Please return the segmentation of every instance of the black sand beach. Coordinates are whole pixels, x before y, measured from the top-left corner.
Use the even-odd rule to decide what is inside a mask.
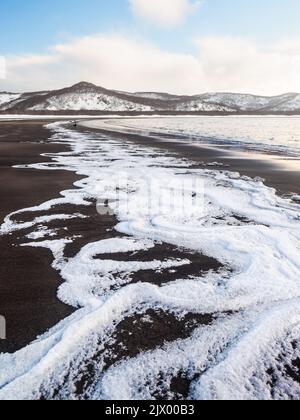
[[[0,267],[0,312],[7,320],[7,339],[0,342],[0,352],[13,352],[25,346],[47,330],[72,313],[74,309],[62,303],[57,297],[57,291],[61,281],[59,274],[51,267],[53,257],[50,251],[42,248],[20,247],[20,245],[32,242],[24,236],[31,231],[26,230],[0,237],[1,262]],[[61,191],[70,188],[79,177],[71,172],[13,168],[13,166],[50,161],[40,154],[64,152],[66,147],[49,143],[50,131],[44,127],[47,121],[29,122],[1,122],[0,148],[1,152],[0,184],[1,207],[0,212],[1,224],[8,213],[40,204],[50,199],[59,197]],[[101,216],[97,213],[95,203],[88,207],[60,206],[59,211],[63,213],[81,212],[87,218],[48,222],[48,227],[58,229],[57,238],[64,238],[66,234],[78,236],[78,240],[66,246],[65,257],[73,257],[84,245],[98,240],[120,236],[113,228],[118,221],[110,215]],[[171,273],[167,271],[155,275],[150,271],[145,271],[138,276],[133,276],[132,282],[150,280],[156,284],[162,284],[175,279],[184,274],[187,276],[211,269],[220,269],[220,263],[201,255],[186,255],[166,245],[161,245],[144,255],[134,256],[141,260],[187,257],[191,259],[192,264],[178,269]],[[170,314],[160,320],[171,327],[174,335],[180,337],[183,333],[182,326],[177,328],[175,323],[168,322]],[[151,340],[153,347],[163,339],[166,330],[162,329]],[[58,208],[49,211],[36,213],[36,217],[56,213]],[[26,221],[27,214],[23,212],[19,220]],[[121,258],[130,260],[130,255],[123,255]],[[28,220],[32,215],[28,213]],[[119,258],[116,254],[112,258]],[[131,344],[131,352],[134,350]]]
[[[156,133],[149,133],[152,137],[146,136],[142,133],[124,133],[121,128],[114,131],[93,128],[89,128],[90,131],[98,131],[120,140],[125,140],[140,145],[160,148],[166,152],[179,157],[189,159],[200,164],[196,167],[206,167],[205,165],[217,162],[226,165],[225,169],[231,171],[236,171],[243,175],[248,176],[253,178],[258,177],[265,179],[267,185],[276,189],[279,194],[284,195],[292,193],[300,194],[300,158],[289,161],[282,156],[271,154],[252,152],[248,150],[246,151],[229,150],[224,147],[215,148],[217,147],[186,144],[188,142],[172,139],[172,136],[160,135]],[[217,166],[210,166],[210,169],[224,169]],[[84,131],[84,127],[78,128]],[[294,170],[297,165],[299,169]]]
[[[17,246],[30,240],[24,240],[25,230],[19,239],[20,233],[0,237],[1,262],[0,267],[0,313],[7,318],[8,338],[0,343],[0,352],[13,352],[23,347],[73,312],[73,308],[63,304],[57,297],[57,290],[61,282],[60,276],[51,266],[53,258],[49,250]],[[38,204],[59,196],[60,191],[70,188],[78,178],[73,172],[60,171],[45,171],[11,168],[14,165],[48,161],[40,154],[63,151],[64,147],[47,142],[51,132],[44,128],[42,122],[24,122],[0,123],[0,185],[1,207],[0,211],[1,223],[7,214],[13,211]],[[271,159],[254,160],[246,157],[232,158],[230,152],[221,151],[165,141],[157,137],[153,139],[142,135],[107,132],[110,136],[139,145],[161,148],[167,154],[193,159],[196,167],[203,167],[203,163],[222,162],[229,166],[228,170],[233,170],[252,177],[259,176],[265,178],[267,184],[276,188],[281,194],[300,193],[300,172],[283,170]],[[137,355],[137,345],[140,351],[157,347],[167,340],[171,341],[188,336],[197,324],[209,324],[216,314],[198,315],[189,315],[186,320],[178,321],[172,314],[151,312],[147,314],[153,321],[150,332],[145,339],[145,326],[142,317],[126,320],[116,328],[115,337],[114,360],[107,360],[107,366],[120,359]],[[79,240],[66,247],[66,257],[72,257],[87,243],[120,235],[113,228],[117,222],[113,216],[100,216],[96,211],[96,206],[92,202],[90,207],[77,209],[88,218],[50,222],[51,227],[57,228],[59,239],[65,236],[67,227],[69,235],[79,235]],[[133,256],[142,261],[158,258],[190,258],[191,264],[176,270],[156,273],[145,271],[132,278],[132,283],[141,280],[159,285],[180,278],[209,270],[218,270],[221,266],[219,262],[201,255],[196,255],[162,244],[147,253]],[[186,395],[189,383],[184,377],[174,378],[174,394]],[[84,375],[78,382],[78,394],[82,392],[92,377]],[[131,259],[131,255],[116,255],[112,258]],[[61,207],[60,211],[74,210]],[[87,131],[87,128],[79,127],[78,130]],[[26,220],[26,214],[22,214],[22,221]],[[97,362],[93,360],[89,369]]]
[[[51,267],[52,257],[48,250],[15,246],[18,242],[18,233],[0,238],[0,312],[7,320],[7,340],[0,342],[0,352],[14,351],[24,346],[62,319],[70,314],[73,310],[60,302],[56,295],[60,280],[58,273]],[[8,123],[0,122],[0,189],[1,205],[0,212],[1,224],[6,215],[17,210],[39,204],[52,198],[59,196],[60,191],[70,187],[77,177],[70,172],[60,171],[56,172],[11,168],[15,165],[29,164],[47,160],[47,158],[39,156],[43,153],[59,152],[64,150],[61,146],[42,142],[49,138],[50,132],[43,127],[43,122],[18,122]]]

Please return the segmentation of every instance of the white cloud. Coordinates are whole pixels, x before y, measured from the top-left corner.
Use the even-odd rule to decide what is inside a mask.
[[[290,91],[300,91],[300,80],[299,76],[300,66],[300,40],[287,41],[265,46],[259,45],[255,41],[239,38],[211,38],[200,39],[197,43],[200,53],[199,59],[201,63],[208,90],[236,91],[249,92],[268,95]]]
[[[6,61],[4,57],[2,56],[0,56],[0,80],[6,78]]]
[[[246,92],[270,95],[291,91],[300,91],[300,40],[287,41],[263,47],[253,41],[244,39],[212,37],[197,39],[195,54],[178,54],[166,51],[150,43],[138,40],[115,35],[100,34],[92,36],[75,39],[67,43],[54,46],[47,55],[6,56],[7,70],[7,79],[0,82],[0,90],[41,90],[62,87],[84,80],[109,88],[132,91],[143,90],[168,91],[172,93],[193,94],[209,91],[223,91]]]
[[[100,35],[102,34],[76,39],[69,43],[57,45],[51,48],[52,54],[38,57],[34,56],[7,57],[7,79],[5,83],[10,90],[20,89],[25,90],[53,88],[70,84],[83,80],[93,82],[109,88],[129,90],[141,90],[153,88],[160,90],[170,89],[182,85],[182,76],[187,80],[187,68],[192,68],[198,65],[197,61],[192,55],[176,54],[164,51],[154,45],[146,42],[115,35]]]
[[[198,8],[202,1],[200,0],[129,0],[133,13],[138,17],[145,19],[157,24],[165,26],[175,26],[183,22],[188,15],[192,13]]]

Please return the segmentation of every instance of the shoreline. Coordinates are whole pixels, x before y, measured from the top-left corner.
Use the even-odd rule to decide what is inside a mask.
[[[0,269],[0,305],[1,311],[6,313],[9,331],[13,331],[14,340],[0,343],[0,351],[14,351],[28,344],[38,336],[61,320],[73,313],[75,309],[63,304],[57,297],[57,290],[62,281],[59,275],[51,266],[53,258],[49,250],[16,247],[18,233],[8,238],[0,237],[0,247],[3,262]],[[44,120],[42,121],[24,121],[0,122],[2,133],[0,137],[0,149],[2,153],[0,160],[0,194],[2,198],[0,213],[1,222],[11,212],[36,205],[60,196],[61,191],[73,187],[74,182],[83,178],[70,171],[54,171],[13,168],[12,166],[52,161],[42,154],[47,153],[55,153],[69,150],[67,146],[48,143],[51,132],[43,126],[52,121]],[[265,179],[267,185],[276,189],[279,194],[286,195],[291,193],[300,194],[300,171],[283,170],[274,156],[264,160],[265,155],[260,155],[260,159],[249,158],[246,153],[239,157],[232,155],[231,151],[180,142],[172,142],[168,139],[153,138],[143,135],[125,133],[85,127],[80,124],[76,130],[95,132],[107,135],[113,138],[135,144],[160,149],[175,156],[188,159],[195,163],[195,168],[235,171],[252,178],[260,177]],[[86,236],[80,243],[87,243],[92,239],[89,226],[82,227],[75,223],[73,228],[76,234],[81,228]],[[93,238],[99,240],[105,237],[105,226],[111,229],[115,226],[109,221]],[[38,294],[46,294],[41,306],[32,300],[32,296],[36,296],[39,302]],[[225,165],[224,167],[210,165],[216,161]],[[99,218],[96,217],[92,227],[99,226]],[[29,299],[25,305],[16,296],[26,300],[26,293]],[[41,285],[39,279],[44,277],[48,280]],[[91,209],[88,217],[92,217],[95,211]],[[25,288],[24,275],[29,279]],[[28,260],[32,261],[31,265],[26,264]],[[28,309],[28,301],[32,307]],[[71,225],[65,221],[65,225]]]
[[[193,116],[197,117],[201,116],[226,117],[230,116],[235,117],[248,117],[266,117],[270,116],[275,118],[280,117],[300,117],[299,111],[273,112],[259,112],[243,111],[238,112],[218,111],[220,112],[212,111],[161,111],[157,110],[149,111],[110,111],[78,110],[74,111],[70,110],[58,111],[26,111],[26,113],[17,112],[11,113],[3,109],[0,113],[0,119],[5,117],[6,115],[19,116],[24,117],[24,116],[33,118],[42,116],[44,119],[48,116],[59,118],[62,116],[84,116],[86,117],[93,116],[94,119],[98,117],[108,118],[111,115],[115,117],[117,116],[130,118],[139,116],[150,117],[160,116],[165,117],[176,117]]]
[[[298,297],[297,277],[292,269],[288,273],[292,292],[279,289],[277,283],[288,281],[281,269],[282,258],[287,268],[297,264],[293,259],[293,240],[283,253],[282,237],[288,242],[290,229],[295,241],[297,233],[297,205],[277,197],[259,182],[228,175],[227,171],[238,171],[254,178],[263,173],[279,188],[279,175],[282,187],[281,194],[286,195],[294,187],[293,180],[272,161],[264,161],[234,156],[229,152],[181,143],[173,143],[166,139],[120,133],[102,133],[82,127],[55,128],[60,144],[48,142],[51,132],[41,125],[45,122],[35,122],[0,124],[7,129],[0,137],[2,156],[0,175],[7,178],[1,185],[0,193],[6,198],[1,214],[22,208],[23,212],[13,215],[5,235],[0,237],[2,261],[0,275],[0,311],[7,315],[9,340],[1,343],[0,351],[11,352],[23,348],[16,356],[17,370],[25,352],[34,358],[40,345],[45,346],[49,336],[54,340],[52,349],[61,356],[49,371],[52,381],[38,388],[35,381],[21,390],[24,396],[37,395],[42,399],[64,399],[69,394],[79,399],[93,398],[93,384],[115,372],[117,379],[126,373],[127,361],[134,366],[136,359],[144,358],[144,370],[155,371],[145,352],[164,353],[168,346],[172,351],[166,353],[168,369],[158,367],[157,375],[166,374],[166,389],[153,378],[153,397],[178,399],[191,397],[191,385],[195,385],[200,376],[197,368],[187,369],[203,352],[201,335],[205,329],[213,336],[215,329],[227,323],[238,329],[249,321],[245,332],[258,320],[265,309],[260,299],[265,299],[275,311],[282,299],[282,312],[288,325],[290,308],[286,299]],[[134,212],[135,202],[139,203],[142,197],[145,178],[160,174],[170,181],[180,173],[201,173],[200,169],[208,169],[208,196],[207,221],[195,220],[192,226],[165,224],[163,220],[152,224],[153,216],[145,215],[145,226]],[[126,168],[131,174],[131,181],[139,187],[133,190],[132,216],[97,213],[95,203],[97,182],[116,187],[115,175]],[[242,301],[236,301],[236,291],[231,290],[231,280],[237,281],[240,275],[235,264],[241,264],[249,292],[244,296],[245,284],[240,280],[239,291]],[[57,388],[55,373],[60,363],[66,363],[66,375],[63,379],[68,388]],[[66,189],[64,197],[48,206],[38,206],[31,212],[23,208],[61,197],[61,191]],[[52,361],[47,351],[32,364],[37,366]],[[26,164],[47,162],[27,169],[11,168],[12,164]],[[12,382],[0,390],[5,397],[16,390]],[[273,265],[278,282],[260,261],[268,261]],[[186,347],[182,369],[177,355],[182,345]],[[78,327],[81,334],[70,341],[67,333]],[[220,340],[217,333],[212,341],[212,352],[218,347]],[[69,364],[69,344],[74,352],[73,369]],[[249,210],[243,210],[244,194],[249,198]],[[62,335],[57,344],[55,331],[61,327]],[[231,341],[230,334],[224,351],[236,343]],[[37,336],[48,331],[54,325],[53,329],[32,344]],[[47,163],[53,162],[54,171],[48,170]],[[195,359],[188,354],[196,346]],[[98,337],[91,347],[90,338],[94,335]],[[40,154],[53,152],[53,159]],[[114,394],[115,387],[109,391],[118,398],[124,394]],[[266,310],[266,317],[272,321],[272,314]],[[253,303],[257,303],[257,311],[252,313]],[[43,384],[44,374],[36,378]],[[59,154],[72,149],[71,155]],[[248,257],[252,261],[250,277]],[[34,375],[34,367],[26,376]],[[239,255],[242,243],[243,256]],[[15,182],[17,172],[21,177]],[[145,391],[151,391],[145,383]]]
[[[209,166],[209,169],[233,171],[252,178],[260,177],[265,180],[266,185],[276,189],[279,195],[295,194],[300,195],[300,164],[298,171],[292,168],[291,162],[298,162],[298,158],[290,160],[286,157],[276,154],[258,153],[254,151],[234,151],[224,148],[211,145],[197,145],[178,140],[171,142],[172,136],[158,135],[147,136],[143,132],[137,133],[122,132],[121,126],[119,132],[115,126],[115,131],[92,127],[88,127],[89,121],[84,121],[79,124],[79,129],[98,132],[116,139],[120,139],[128,141],[132,143],[149,147],[155,147],[173,153],[179,157],[189,159],[195,162],[199,168],[208,169],[207,165],[210,165],[216,161],[224,164],[224,167],[218,166]]]

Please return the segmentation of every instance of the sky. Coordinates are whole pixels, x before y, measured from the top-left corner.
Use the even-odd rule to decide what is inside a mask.
[[[300,92],[300,0],[89,0],[2,0],[0,4],[0,91],[29,91],[61,88],[84,80],[108,88],[132,91],[166,91],[171,93],[192,94],[214,91],[239,92],[267,95],[274,95],[286,92]]]

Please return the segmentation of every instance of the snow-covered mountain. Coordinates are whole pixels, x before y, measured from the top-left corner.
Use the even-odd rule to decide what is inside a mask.
[[[25,93],[19,94],[21,93],[16,93],[0,92],[0,111],[5,110],[12,110],[18,106],[20,104],[22,104],[32,98],[44,96],[50,92],[39,92]]]
[[[184,111],[191,112],[189,111],[200,112],[236,112],[236,109],[221,102],[213,101],[207,101],[203,99],[200,97],[196,97],[193,99],[183,100],[179,102],[176,102],[176,111]]]
[[[168,101],[173,100],[177,100],[177,101],[181,98],[185,98],[177,95],[172,95],[167,93],[153,92],[135,92],[137,93],[129,94],[134,96],[136,96],[134,97],[153,99],[156,100],[166,100]]]
[[[4,106],[10,103],[19,98],[20,98],[21,94],[16,94],[5,92],[1,92],[0,95],[0,107]]]
[[[279,104],[276,106],[274,106],[274,110],[276,110],[286,112],[297,110],[300,110],[300,94],[290,94],[290,96],[289,100],[285,101],[280,104]]]
[[[90,83],[82,82],[62,90],[25,93],[0,93],[0,111],[13,113],[36,112],[96,111],[101,112],[193,112],[228,113],[243,113],[247,112],[256,113],[300,113],[300,94],[292,93],[272,97],[258,96],[248,94],[216,93],[206,93],[201,95],[187,96],[181,96],[152,92],[141,92],[131,93],[105,89]]]
[[[152,107],[140,104],[136,104],[129,101],[120,99],[113,96],[99,93],[87,92],[75,92],[72,94],[55,95],[27,109],[31,111],[65,111],[70,110],[79,111],[83,110],[86,111],[90,110],[101,111],[111,111],[111,110],[119,112],[130,111],[152,111]]]
[[[232,109],[236,109],[238,111],[262,111],[270,109],[278,108],[280,110],[281,105],[288,102],[294,98],[295,94],[287,94],[279,96],[272,97],[258,96],[247,94],[218,93],[212,93],[210,94],[206,94],[199,96],[199,100],[206,104],[221,104]]]

